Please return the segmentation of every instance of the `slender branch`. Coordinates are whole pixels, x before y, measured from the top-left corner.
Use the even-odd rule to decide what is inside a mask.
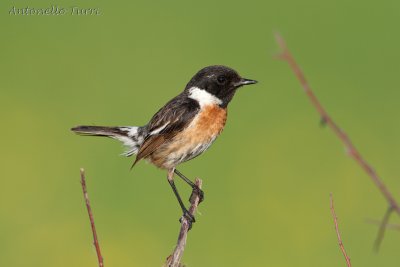
[[[387,227],[390,217],[393,211],[393,207],[389,207],[386,211],[384,215],[381,223],[379,229],[378,234],[375,241],[374,246],[375,251],[378,252],[383,239],[385,234],[385,231]]]
[[[80,170],[81,179],[81,183],[84,197],[89,217],[92,231],[93,235],[94,243],[93,241],[96,250],[98,261],[99,267],[104,267],[103,258],[101,254],[100,247],[96,231],[94,219],[90,204],[86,186],[85,173],[84,169],[82,167]]]
[[[276,34],[276,40],[281,50],[279,58],[287,62],[301,84],[305,93],[306,93],[312,104],[314,106],[321,117],[323,124],[328,125],[344,145],[349,154],[369,176],[384,197],[388,203],[390,210],[400,215],[400,206],[392,194],[383,182],[381,178],[369,163],[367,163],[363,156],[358,151],[348,136],[336,123],[327,112],[314,93],[308,83],[301,69],[288,49],[284,39],[278,34]]]
[[[385,227],[387,229],[395,230],[400,231],[400,224],[391,224],[387,223]],[[366,222],[372,224],[377,225],[381,227],[383,222],[379,220],[371,219],[367,219]]]
[[[169,267],[184,267],[180,262],[186,245],[187,236],[189,229],[189,223],[186,217],[182,215],[181,222],[181,226],[176,246],[172,254],[168,257],[164,266]],[[196,212],[199,204],[200,198],[197,190],[193,190],[190,200],[191,205],[188,212],[193,216]],[[202,180],[197,178],[196,177],[195,183],[201,190],[202,184]]]
[[[332,215],[334,220],[335,228],[339,245],[340,248],[346,261],[347,266],[350,267],[351,267],[351,264],[350,259],[347,254],[342,241],[338,226],[338,219],[335,212],[334,208],[333,197],[331,192],[330,197],[330,207]]]

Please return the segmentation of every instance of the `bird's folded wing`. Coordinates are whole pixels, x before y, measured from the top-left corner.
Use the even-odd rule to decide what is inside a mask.
[[[135,161],[132,166],[142,159],[148,156],[156,150],[163,144],[169,141],[177,134],[187,127],[199,111],[201,109],[196,101],[185,96],[179,95],[170,101],[154,115],[147,126],[148,128],[148,134],[145,139],[139,150]]]

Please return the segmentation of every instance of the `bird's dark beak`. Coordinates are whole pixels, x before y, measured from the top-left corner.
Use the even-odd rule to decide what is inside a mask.
[[[235,84],[237,88],[238,87],[245,85],[255,84],[258,82],[255,80],[248,79],[242,78],[241,79],[241,80]]]

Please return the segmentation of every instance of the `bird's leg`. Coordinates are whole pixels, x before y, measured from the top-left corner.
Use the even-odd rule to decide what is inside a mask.
[[[189,226],[189,230],[191,229],[192,225],[195,221],[195,217],[189,212],[183,203],[183,202],[179,194],[174,182],[173,178],[174,174],[174,170],[173,169],[169,171],[168,170],[168,174],[167,178],[170,185],[178,201],[183,213],[183,216],[188,220]],[[181,222],[181,219],[180,220]]]
[[[193,188],[191,196],[189,200],[189,201],[191,200],[195,193],[199,196],[199,203],[201,203],[204,199],[204,191],[199,188],[196,184],[189,179],[176,169],[173,171],[184,181]]]

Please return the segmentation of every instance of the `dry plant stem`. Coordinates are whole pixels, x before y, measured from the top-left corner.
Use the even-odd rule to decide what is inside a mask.
[[[342,241],[338,226],[338,219],[337,217],[334,209],[333,198],[332,194],[330,194],[330,207],[332,215],[334,220],[335,228],[337,236],[338,242],[339,242],[339,246],[342,252],[344,257],[345,257],[346,263],[348,267],[351,267],[351,264],[350,259],[347,254]]]
[[[334,132],[343,143],[345,146],[348,152],[354,159],[364,170],[370,177],[386,199],[391,207],[400,215],[400,207],[391,193],[387,188],[373,168],[366,162],[362,156],[355,147],[345,132],[336,124],[325,110],[311,89],[301,69],[297,64],[293,57],[289,51],[283,38],[277,33],[276,38],[277,42],[283,52],[279,55],[281,59],[286,61],[290,66],[301,84],[305,92],[309,98],[311,102],[315,107],[320,115],[322,119]]]
[[[80,169],[81,179],[81,183],[84,197],[89,217],[92,231],[93,234],[94,244],[96,250],[98,261],[99,267],[104,267],[103,258],[101,254],[100,247],[97,236],[94,220],[93,214],[91,208],[89,199],[86,186],[85,172],[83,168]]]
[[[321,104],[309,85],[301,69],[289,51],[283,38],[278,34],[276,34],[276,40],[281,50],[279,58],[285,61],[289,64],[310,100],[312,104],[316,109],[320,115],[323,123],[328,125],[342,142],[350,155],[369,176],[389,204],[389,213],[395,212],[400,216],[400,207],[393,195],[385,185],[379,175],[375,171],[370,164],[367,163],[363,157],[358,151],[348,136],[333,120]]]
[[[391,214],[393,210],[392,207],[389,207],[386,211],[384,215],[383,219],[380,225],[377,237],[374,244],[374,248],[376,252],[378,252],[383,239],[385,234],[385,231],[387,227],[390,217]]]
[[[391,224],[387,223],[385,228],[387,229],[396,230],[400,231],[400,224]],[[371,219],[367,219],[366,222],[372,224],[380,226],[384,225],[384,222],[383,222],[379,220]]]
[[[173,267],[177,267],[184,266],[180,264],[180,263],[186,244],[187,236],[189,229],[189,223],[186,217],[182,216],[181,221],[181,226],[176,246],[172,254],[168,257],[165,265],[163,266]],[[193,192],[192,196],[190,200],[191,205],[189,209],[189,212],[192,216],[196,213],[198,205],[199,205],[200,197],[197,192],[193,190]],[[202,184],[202,180],[197,178],[196,178],[195,183],[201,190]]]

